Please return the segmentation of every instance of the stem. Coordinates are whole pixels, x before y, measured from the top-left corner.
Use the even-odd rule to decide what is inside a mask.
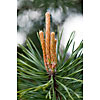
[[[54,73],[49,76],[51,76],[52,84],[52,89],[53,97],[55,94],[56,100],[58,100],[58,97],[60,97],[60,100],[62,100],[61,97],[61,96],[56,89],[58,88],[57,83],[56,85],[55,73]]]

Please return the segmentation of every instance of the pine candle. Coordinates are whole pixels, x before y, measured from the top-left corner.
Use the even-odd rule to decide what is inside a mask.
[[[43,53],[44,64],[47,71],[48,73],[48,70],[46,60],[46,54],[45,43],[44,36],[42,31],[39,32],[41,44]]]
[[[57,59],[56,54],[56,44],[57,40],[55,40],[55,33],[53,31],[51,34],[50,47],[50,51],[51,61],[52,69],[54,69],[57,63],[57,60],[56,57]]]
[[[50,36],[50,14],[48,11],[45,15],[46,19],[46,32],[45,36],[46,36],[44,40],[44,36],[42,31],[39,32],[41,44],[43,53],[44,64],[47,72],[52,72],[50,73],[54,72],[55,67],[56,69],[57,63],[57,59],[56,50],[56,46],[57,40],[55,38],[55,33],[53,32],[52,31]]]
[[[47,63],[49,67],[50,65],[50,13],[48,12],[45,14],[46,18],[46,53]]]

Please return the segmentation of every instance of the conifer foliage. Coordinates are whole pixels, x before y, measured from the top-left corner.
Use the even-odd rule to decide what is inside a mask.
[[[81,41],[79,45],[75,50],[74,47],[75,43],[73,43],[72,53],[66,61],[66,56],[69,48],[73,41],[75,34],[75,32],[72,32],[66,45],[65,49],[63,49],[63,54],[61,54],[60,50],[60,46],[61,38],[63,34],[63,30],[60,35],[58,31],[57,36],[57,41],[55,38],[55,32],[51,32],[50,34],[50,14],[48,11],[45,15],[46,19],[46,32],[41,31],[38,33],[37,34],[38,39],[39,39],[43,54],[43,58],[39,51],[29,37],[26,42],[27,47],[22,46],[24,45],[19,45],[23,52],[24,53],[18,53],[17,65],[18,65],[17,69],[18,73],[17,78],[18,76],[18,100],[82,100],[82,88],[83,80],[82,82],[83,75],[82,70],[83,72],[83,55],[82,51],[83,47],[83,41]]]

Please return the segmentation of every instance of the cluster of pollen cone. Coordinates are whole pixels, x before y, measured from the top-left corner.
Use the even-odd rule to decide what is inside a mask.
[[[45,15],[46,19],[46,33],[42,33],[44,32],[42,31],[40,31],[39,34],[42,48],[43,54],[44,64],[47,72],[52,72],[53,73],[54,72],[57,65],[57,59],[56,50],[56,46],[57,40],[55,38],[55,33],[53,32],[50,33],[50,14],[48,11]],[[44,39],[44,34],[45,34],[45,38]]]

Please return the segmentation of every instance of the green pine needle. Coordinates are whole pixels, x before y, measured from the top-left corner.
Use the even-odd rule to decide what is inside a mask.
[[[21,45],[19,45],[22,50],[22,53],[18,52],[18,57],[17,62],[18,68],[17,66],[18,76],[17,74],[18,82],[18,100],[82,100],[82,94],[83,75],[82,70],[83,72],[83,55],[82,51],[83,47],[83,42],[82,40],[76,50],[74,47],[75,43],[74,41],[74,43],[73,42],[75,34],[75,32],[72,32],[70,36],[66,46],[64,50],[63,49],[63,54],[61,54],[60,49],[61,38],[63,34],[63,29],[60,35],[58,32],[57,37],[58,37],[57,46],[57,65],[55,74],[50,76],[49,73],[46,72],[45,67],[43,61],[43,57],[40,55],[42,55],[36,47],[32,40],[29,37],[26,41],[26,46],[28,47],[25,47]],[[65,60],[69,48],[72,43],[73,43],[73,44],[72,52],[72,53],[66,61]],[[39,36],[37,32],[37,36],[39,40]]]

